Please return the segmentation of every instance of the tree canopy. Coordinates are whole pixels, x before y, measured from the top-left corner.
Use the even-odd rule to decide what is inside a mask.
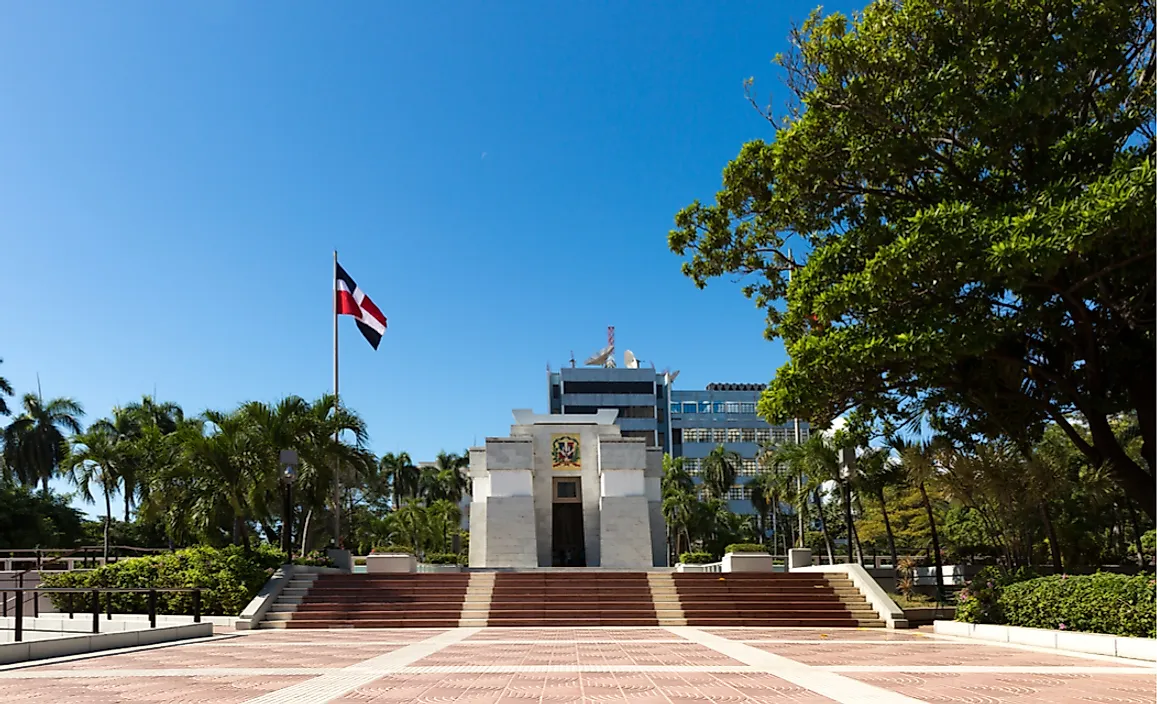
[[[789,356],[764,394],[759,411],[774,422],[801,416],[821,425],[848,411],[854,423],[927,421],[955,438],[1006,437],[1024,451],[1055,423],[1092,463],[1106,467],[1151,517],[1157,515],[1155,369],[1154,35],[1152,0],[881,0],[854,17],[813,15],[792,34],[792,51],[775,59],[785,72],[790,99],[786,114],[763,113],[775,129],[773,141],[749,141],[726,169],[714,204],[693,203],[678,214],[667,243],[674,252],[688,257],[683,270],[700,288],[713,278],[738,274],[752,277],[743,291],[767,312],[767,338],[782,338]],[[1113,430],[1113,420],[1125,412],[1140,422],[1141,461],[1131,456]]]

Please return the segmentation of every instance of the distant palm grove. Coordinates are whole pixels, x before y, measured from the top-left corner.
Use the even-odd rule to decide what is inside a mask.
[[[229,411],[208,410],[196,416],[187,415],[180,405],[146,396],[87,424],[84,406],[72,398],[43,398],[35,392],[16,396],[11,384],[0,375],[0,414],[9,418],[3,429],[3,451],[0,455],[0,549],[69,546],[84,542],[174,548],[198,544],[254,546],[263,541],[277,546],[283,519],[281,449],[296,450],[300,461],[293,486],[294,550],[303,553],[338,542],[334,529],[334,471],[341,471],[341,544],[366,553],[378,544],[402,544],[420,551],[445,552],[459,543],[460,501],[466,491],[466,454],[439,453],[432,466],[418,468],[405,452],[376,458],[366,447],[367,429],[357,412],[336,405],[330,394],[311,401],[292,395],[273,404],[251,401]],[[52,493],[49,482],[55,478],[65,478],[85,500],[101,506],[104,520],[95,526],[68,507],[69,499]]]

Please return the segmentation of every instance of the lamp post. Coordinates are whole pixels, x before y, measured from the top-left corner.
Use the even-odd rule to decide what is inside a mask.
[[[292,486],[297,477],[298,456],[294,450],[280,450],[281,475],[283,487],[282,549],[287,555],[287,561],[292,564],[292,533],[293,515]]]

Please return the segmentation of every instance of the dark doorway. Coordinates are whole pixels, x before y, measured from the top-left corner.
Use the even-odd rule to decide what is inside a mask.
[[[573,478],[554,478],[552,510],[552,566],[569,567],[586,567],[580,480],[577,476]]]

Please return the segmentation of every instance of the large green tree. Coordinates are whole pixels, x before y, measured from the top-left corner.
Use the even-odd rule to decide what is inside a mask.
[[[10,415],[10,409],[7,403],[6,396],[12,396],[14,392],[13,388],[7,378],[0,376],[0,414],[5,416]],[[0,363],[2,363],[3,359],[0,359]]]
[[[1157,515],[1157,486],[1153,472],[1157,439],[1155,324],[1154,28],[1152,0],[880,0],[855,17],[814,15],[792,34],[792,50],[776,60],[786,74],[788,114],[765,113],[775,128],[774,141],[750,141],[726,168],[715,204],[694,203],[679,213],[668,241],[673,251],[690,257],[683,270],[700,288],[714,277],[748,274],[754,278],[744,291],[768,312],[768,338],[783,338],[789,358],[763,396],[760,412],[774,421],[800,415],[821,424],[854,408],[856,420],[930,418],[938,430],[957,438],[1004,435],[1026,449],[1054,422],[1095,466],[1103,465],[1151,517]],[[1111,419],[1123,410],[1137,414],[1141,436],[1141,461],[1129,455],[1112,430]]]

